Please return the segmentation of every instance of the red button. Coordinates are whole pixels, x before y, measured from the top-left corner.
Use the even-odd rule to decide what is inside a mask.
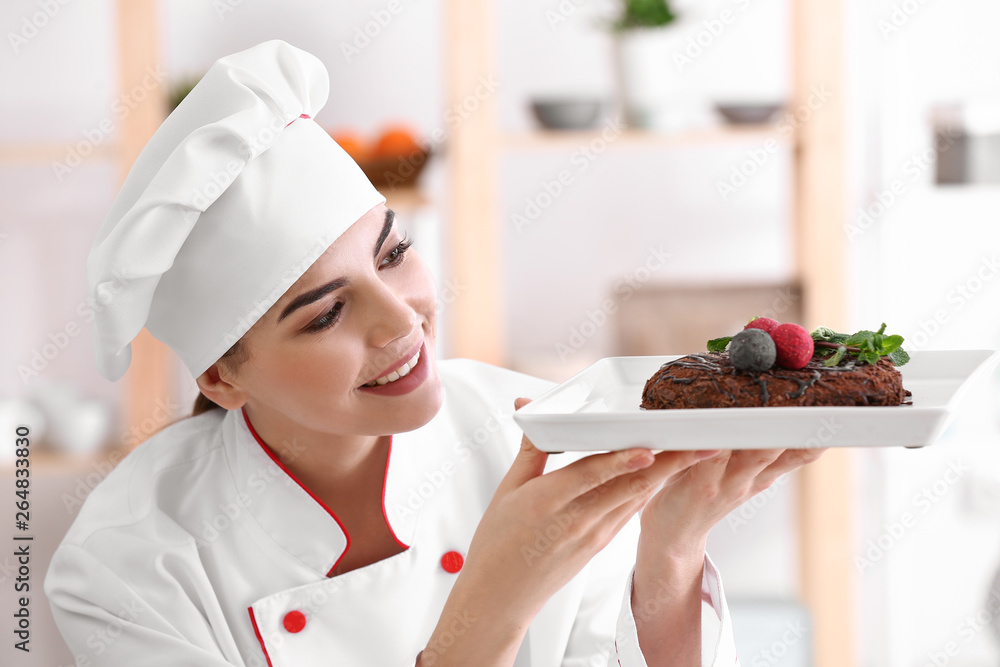
[[[306,624],[306,619],[304,614],[299,611],[291,611],[286,614],[283,620],[284,628],[291,633],[297,633],[303,630]]]
[[[456,573],[460,571],[464,563],[464,559],[461,553],[454,551],[449,551],[442,556],[441,560],[441,564],[444,570],[450,573]]]

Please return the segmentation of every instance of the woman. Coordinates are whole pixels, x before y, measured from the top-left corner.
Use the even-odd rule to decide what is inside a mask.
[[[276,40],[221,59],[163,124],[138,159],[100,232],[87,265],[91,292],[104,306],[95,322],[99,370],[116,381],[129,366],[130,342],[143,326],[177,351],[201,389],[194,416],[172,425],[140,446],[92,493],[53,559],[45,585],[59,627],[81,665],[594,665],[733,665],[736,660],[721,581],[704,551],[707,532],[723,516],[783,474],[819,456],[817,451],[662,452],[640,449],[566,459],[546,474],[547,457],[516,430],[509,413],[553,385],[538,379],[471,360],[434,360],[437,301],[432,277],[361,170],[311,119],[329,94],[326,71],[316,58]]]

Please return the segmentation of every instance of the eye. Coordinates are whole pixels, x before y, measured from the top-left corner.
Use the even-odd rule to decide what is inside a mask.
[[[327,328],[333,325],[338,319],[344,303],[338,301],[327,313],[318,319],[308,327],[307,331],[314,332],[319,331]]]
[[[329,311],[306,328],[306,332],[317,332],[331,327],[339,320],[340,314],[345,302],[339,301],[333,305]],[[403,238],[392,251],[388,253],[381,263],[380,268],[389,268],[397,266],[401,264],[408,249],[412,246],[413,242],[407,239],[405,233]]]
[[[405,233],[403,238],[391,252],[387,254],[387,255],[380,266],[380,268],[397,266],[402,263],[404,256],[408,249],[412,246],[413,242],[407,239]]]

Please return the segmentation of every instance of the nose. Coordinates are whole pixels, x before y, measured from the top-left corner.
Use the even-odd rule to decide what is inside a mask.
[[[396,292],[391,285],[384,281],[374,280],[372,286],[367,310],[367,336],[371,345],[378,348],[382,348],[399,338],[404,338],[418,327],[417,315],[402,294]]]

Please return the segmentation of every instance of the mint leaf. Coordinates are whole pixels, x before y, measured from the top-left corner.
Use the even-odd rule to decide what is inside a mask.
[[[875,332],[866,330],[862,330],[848,337],[843,341],[834,341],[837,342],[842,342],[846,345],[853,346],[859,346],[867,340],[875,335]]]
[[[863,361],[870,364],[875,364],[879,361],[880,357],[878,353],[868,350],[864,350],[859,353],[859,360]]]
[[[910,359],[910,357],[906,351],[899,347],[888,355],[895,366],[901,366],[907,363]]]
[[[833,354],[832,356],[824,361],[824,366],[830,367],[838,365],[841,361],[847,352],[846,346],[841,345],[837,349]]]
[[[835,335],[836,332],[829,328],[825,327],[819,327],[811,332],[811,336],[815,342],[815,340],[828,340],[830,336]]]
[[[898,335],[885,335],[886,323],[883,322],[878,331],[862,330],[850,335],[839,333],[827,327],[819,327],[810,333],[815,343],[826,343],[826,346],[816,346],[814,357],[826,358],[824,364],[833,365],[833,356],[840,355],[840,348],[846,348],[846,354],[855,355],[859,362],[874,364],[883,356],[889,356],[891,361],[898,366],[903,365],[909,361],[909,355],[902,349],[903,337]],[[838,345],[836,353],[830,344]]]
[[[720,352],[724,351],[731,340],[732,336],[718,338],[707,341],[707,350],[710,352]]]
[[[888,355],[900,348],[903,342],[903,337],[898,335],[891,335],[893,336],[888,336],[883,339],[879,351],[883,355]]]
[[[837,343],[843,343],[848,337],[847,335],[836,332],[826,327],[819,327],[810,333],[814,341],[821,341]]]

